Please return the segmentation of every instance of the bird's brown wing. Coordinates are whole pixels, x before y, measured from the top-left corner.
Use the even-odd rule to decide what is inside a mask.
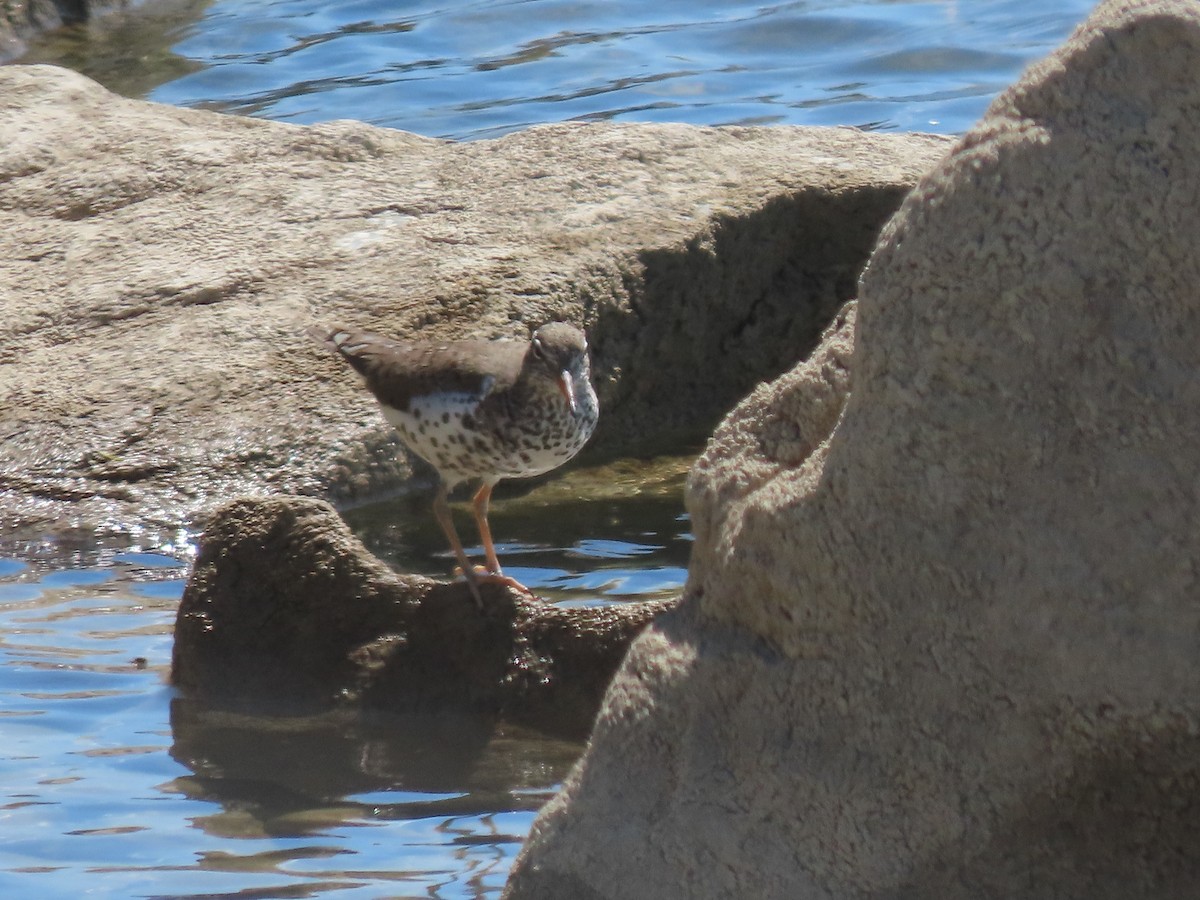
[[[520,342],[463,340],[429,344],[398,341],[368,332],[339,329],[313,328],[308,331],[314,339],[338,353],[364,377],[367,387],[381,403],[398,410],[407,410],[412,397],[438,391],[464,394],[482,399],[490,393],[507,388],[515,381],[520,370],[525,345]]]

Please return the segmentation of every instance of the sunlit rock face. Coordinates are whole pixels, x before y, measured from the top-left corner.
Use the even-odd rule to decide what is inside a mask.
[[[1200,161],[1200,7],[1190,2],[1104,2],[1061,50],[1031,69],[918,186],[880,238],[858,296],[806,364],[748,396],[717,430],[691,478],[689,498],[697,539],[685,604],[636,641],[605,702],[587,755],[537,823],[508,887],[510,897],[1024,897],[1186,897],[1200,881],[1200,603],[1200,254]]]
[[[947,138],[823,128],[701,128],[680,124],[547,125],[486,141],[452,143],[350,121],[298,126],[120,98],[80,75],[50,66],[3,66],[0,80],[0,529],[167,529],[194,524],[228,499],[248,493],[303,493],[347,502],[401,487],[414,472],[370,396],[304,333],[312,325],[361,328],[403,339],[522,338],[543,323],[559,319],[586,327],[603,416],[586,452],[611,455],[694,446],[754,383],[786,370],[811,349],[828,320],[848,298],[880,229],[924,170],[952,145]]]

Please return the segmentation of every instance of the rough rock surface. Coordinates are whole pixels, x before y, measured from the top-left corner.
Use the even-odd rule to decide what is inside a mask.
[[[510,898],[724,897],[1159,898],[1194,896],[1200,880],[1200,346],[1200,253],[1200,5],[1162,0],[1103,3],[1060,51],[1028,71],[909,198],[885,232],[861,283],[849,396],[845,395],[850,321],[831,331],[812,361],[746,399],[718,430],[692,476],[688,494],[697,538],[684,604],[637,640],[605,701],[587,753],[559,796],[541,813],[508,886]]]
[[[595,608],[560,608],[496,584],[481,586],[485,609],[478,611],[465,582],[449,584],[392,572],[361,545],[327,502],[306,498],[286,498],[237,500],[217,511],[199,543],[198,555],[177,613],[171,679],[194,699],[242,704],[269,699],[274,709],[289,702],[307,707],[337,704],[409,713],[457,713],[527,725],[577,739],[587,735],[604,691],[634,636],[655,616],[674,604],[664,601]]]
[[[0,526],[175,526],[235,495],[267,491],[349,497],[398,486],[412,472],[372,401],[353,375],[303,335],[309,324],[343,322],[401,336],[522,336],[547,318],[569,319],[588,326],[604,413],[592,446],[597,454],[704,436],[747,389],[802,359],[834,311],[849,297],[880,227],[949,142],[932,136],[866,134],[847,129],[699,128],[681,125],[566,125],[541,127],[493,141],[450,143],[351,122],[302,127],[120,99],[81,76],[53,67],[0,66]]]

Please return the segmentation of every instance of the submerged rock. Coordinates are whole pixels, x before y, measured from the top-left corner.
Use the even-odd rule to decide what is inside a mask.
[[[1133,2],[1104,2],[1061,50],[1030,70],[917,188],[886,230],[862,280],[859,300],[806,364],[747,398],[720,426],[692,475],[688,496],[697,538],[684,603],[638,638],[605,699],[588,751],[559,796],[543,810],[508,885],[509,898],[737,897],[1152,898],[1191,896],[1200,880],[1200,379],[1200,258],[1194,246],[1200,220],[1200,6],[1179,0]]]
[[[826,321],[850,295],[879,229],[920,175],[950,144],[945,138],[813,128],[699,128],[683,125],[553,125],[486,142],[452,143],[348,121],[304,127],[121,99],[80,75],[46,66],[5,66],[0,75],[0,528],[177,527],[237,495],[275,491],[348,499],[399,486],[412,471],[370,397],[303,333],[309,325],[340,323],[401,337],[524,336],[549,318],[587,325],[603,413],[591,450],[600,456],[700,439],[753,383],[787,369],[810,350]]]
[[[349,706],[415,714],[464,714],[484,720],[503,720],[574,738],[586,736],[606,687],[634,636],[657,614],[675,604],[662,601],[593,608],[562,608],[495,584],[480,585],[485,608],[479,612],[465,582],[450,584],[393,572],[364,548],[326,502],[305,498],[286,497],[270,499],[242,498],[217,511],[200,540],[198,555],[177,613],[171,680],[196,700],[241,705],[268,702],[273,709]]]

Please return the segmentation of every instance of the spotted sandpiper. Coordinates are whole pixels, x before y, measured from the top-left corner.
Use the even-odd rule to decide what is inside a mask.
[[[584,332],[566,323],[554,322],[538,327],[530,340],[464,340],[436,343],[405,342],[355,330],[312,328],[308,334],[337,353],[357,370],[408,448],[434,466],[440,477],[433,510],[480,607],[479,582],[501,582],[527,592],[526,588],[502,573],[487,520],[488,505],[493,488],[503,478],[535,476],[559,467],[577,454],[591,436],[598,417],[598,402],[590,380],[588,349]],[[448,511],[448,493],[458,484],[473,480],[482,482],[471,503],[488,565],[481,571],[472,568]]]

